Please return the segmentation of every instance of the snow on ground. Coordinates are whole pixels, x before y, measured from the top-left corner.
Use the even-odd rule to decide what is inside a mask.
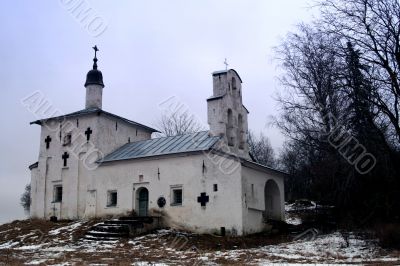
[[[302,220],[298,217],[293,216],[289,216],[287,215],[285,219],[285,222],[288,224],[294,225],[298,225],[302,224]]]
[[[78,221],[80,222],[77,222],[67,226],[58,228],[59,229],[52,230],[47,233],[50,235],[57,235],[64,231],[69,232],[70,232],[76,229],[81,226],[83,222],[82,221]]]
[[[197,239],[195,235],[171,230],[159,230],[154,233],[136,237],[128,240],[124,239],[109,241],[94,241],[81,238],[73,240],[72,234],[83,228],[88,228],[84,221],[79,221],[50,228],[50,230],[43,232],[44,236],[40,238],[34,235],[35,231],[29,232],[25,231],[16,239],[4,241],[0,234],[0,263],[36,265],[42,264],[51,265],[78,265],[88,261],[90,265],[130,264],[139,266],[156,265],[218,265],[222,264],[251,265],[265,265],[273,263],[283,264],[296,263],[337,263],[348,264],[381,263],[400,264],[399,251],[389,252],[378,247],[376,241],[364,238],[354,233],[350,232],[343,234],[339,232],[318,236],[314,239],[309,241],[304,240],[294,241],[278,244],[261,244],[255,248],[238,248],[234,245],[220,250],[209,248],[200,249],[195,246],[199,242],[187,242],[188,236]],[[209,241],[213,242],[209,247],[214,246],[219,239],[211,237]]]
[[[350,233],[347,240],[338,232],[320,236],[311,241],[298,241],[286,243],[278,245],[273,245],[257,248],[241,250],[234,250],[223,252],[206,253],[202,256],[208,258],[208,260],[217,260],[222,258],[226,259],[235,260],[235,258],[244,257],[253,264],[286,263],[290,262],[301,263],[355,263],[378,262],[386,262],[388,261],[400,263],[400,258],[393,256],[383,256],[384,251],[377,247],[376,243],[371,240],[361,239],[354,234]]]
[[[311,210],[316,209],[317,205],[314,201],[302,200],[304,201],[297,201],[293,203],[290,204],[286,203],[285,206],[285,211],[288,212],[292,211]]]

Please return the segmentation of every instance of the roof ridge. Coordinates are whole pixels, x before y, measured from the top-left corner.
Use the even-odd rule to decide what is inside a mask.
[[[198,132],[172,136],[141,140],[127,143],[108,154],[102,159],[98,161],[100,163],[105,162],[125,160],[130,159],[134,159],[164,155],[168,155],[181,153],[201,151],[209,150],[221,138],[217,136],[210,136],[207,131],[202,131]]]
[[[92,108],[87,108],[79,110],[74,112],[61,115],[57,116],[39,119],[29,123],[32,124],[36,124],[41,125],[43,121],[53,120],[64,119],[69,117],[80,116],[94,113],[99,112],[123,121],[129,124],[144,128],[152,132],[159,132],[158,130],[145,125],[126,118],[117,115],[107,111],[101,109],[96,107],[90,107]]]
[[[209,132],[209,130],[201,130],[203,131],[199,131],[190,133],[185,133],[169,136],[165,136],[152,138],[155,139],[166,138],[175,137],[189,135],[191,135],[205,132]]]

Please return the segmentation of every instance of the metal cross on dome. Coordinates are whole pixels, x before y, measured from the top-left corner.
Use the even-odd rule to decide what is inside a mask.
[[[96,47],[98,46],[96,44],[93,48],[92,46],[93,50],[94,48],[95,54],[93,61],[94,62],[93,65],[93,69],[96,70],[97,70],[97,60],[98,62],[97,56],[97,52],[100,50]]]
[[[99,51],[99,48],[98,50],[97,45],[93,46],[95,47],[91,47],[94,49],[95,53],[95,59],[96,57],[97,51]]]

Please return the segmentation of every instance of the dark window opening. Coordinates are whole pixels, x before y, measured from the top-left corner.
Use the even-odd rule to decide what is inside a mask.
[[[54,189],[54,202],[62,202],[62,186],[55,186]]]
[[[183,196],[182,189],[173,189],[172,201],[172,205],[182,205],[183,200]]]
[[[213,186],[213,190],[214,192],[218,191],[218,184],[214,184]]]
[[[117,205],[117,191],[109,191],[108,194],[108,200],[107,205],[108,207],[112,207]]]
[[[230,146],[234,146],[234,142],[233,129],[233,114],[231,109],[228,109],[227,114],[228,122],[227,127],[227,131],[226,133],[229,147]]]
[[[66,146],[71,144],[72,136],[72,134],[71,133],[67,133],[64,137],[63,142],[63,146]]]

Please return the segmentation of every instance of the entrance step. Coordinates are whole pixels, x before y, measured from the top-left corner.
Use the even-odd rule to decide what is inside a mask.
[[[143,228],[143,222],[136,220],[109,220],[104,222],[105,225],[125,225],[136,228]]]
[[[121,217],[117,219],[113,219],[104,221],[93,226],[85,233],[84,239],[90,241],[114,241],[121,238],[125,238],[145,233],[150,230],[155,230],[153,229],[159,228],[159,217],[143,216],[129,216],[127,217]]]
[[[154,219],[152,216],[129,216],[127,217],[121,217],[117,220],[124,221],[133,221],[133,220],[137,221],[141,221],[141,222],[150,224],[153,223]]]
[[[129,231],[125,232],[114,232],[96,231],[92,231],[94,230],[87,232],[86,235],[95,237],[108,238],[115,238],[128,237],[129,235]]]

